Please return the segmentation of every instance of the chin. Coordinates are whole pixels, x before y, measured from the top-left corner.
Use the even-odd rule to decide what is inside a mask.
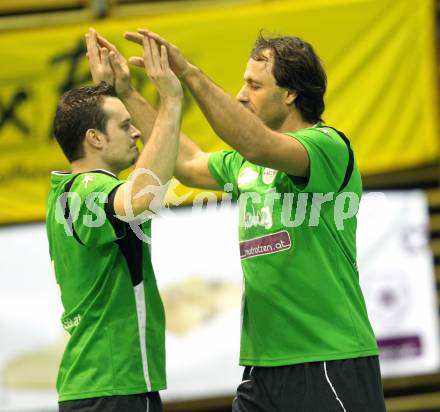
[[[133,159],[133,160],[125,162],[124,164],[121,164],[121,170],[125,170],[130,168],[135,165],[136,161],[136,159]]]

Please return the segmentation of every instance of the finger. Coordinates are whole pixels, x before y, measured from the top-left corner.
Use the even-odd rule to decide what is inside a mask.
[[[100,48],[100,50],[101,62],[105,71],[109,70],[110,68],[109,56],[109,52],[107,48]]]
[[[150,74],[152,69],[154,68],[151,47],[148,37],[144,37],[142,43],[143,43],[144,55],[143,54],[145,68],[148,74]]]
[[[133,65],[144,68],[145,67],[144,63],[144,59],[142,57],[136,56],[131,56],[133,57],[129,57],[128,62]]]
[[[168,72],[166,71],[170,70],[168,58],[167,48],[163,45],[161,45],[161,49],[160,47],[161,53],[160,58],[163,71]]]
[[[154,39],[149,38],[150,48],[151,46],[152,58],[153,68],[158,71],[162,71],[161,62],[158,45]]]
[[[121,67],[120,62],[116,54],[113,50],[109,52],[109,58],[110,64],[112,69],[115,74],[119,73],[121,71]]]
[[[106,39],[97,33],[97,40],[98,44],[102,47],[104,47],[119,54],[119,52],[115,45],[114,45],[111,43]]]
[[[109,59],[111,67],[116,76],[123,74],[124,71],[123,70],[121,60],[119,55],[112,50],[112,51],[109,52]]]
[[[89,55],[89,60],[91,64],[98,64],[100,63],[100,59],[97,41],[96,37],[96,33],[91,27],[86,35],[85,34],[87,51]]]
[[[125,32],[124,34],[124,38],[129,41],[131,41],[140,45],[144,44],[142,43],[144,36],[140,34],[132,32]]]
[[[158,34],[154,32],[150,31],[146,29],[138,29],[138,33],[139,33],[142,35],[147,36],[154,39],[157,43],[161,45],[165,45],[167,47],[172,46],[172,45]]]
[[[148,36],[150,32],[148,29],[139,28],[138,27],[137,32],[140,34],[144,36]]]

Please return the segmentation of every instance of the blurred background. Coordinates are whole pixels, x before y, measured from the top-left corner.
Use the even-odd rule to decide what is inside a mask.
[[[321,58],[328,75],[325,122],[345,132],[351,140],[363,178],[365,193],[359,212],[358,253],[361,282],[381,352],[381,363],[388,411],[440,411],[440,363],[439,316],[440,252],[439,81],[440,0],[179,0],[173,1],[107,0],[0,0],[0,412],[51,412],[56,410],[55,382],[58,364],[66,339],[59,320],[62,312],[58,291],[50,265],[44,227],[45,207],[50,170],[68,170],[68,165],[52,136],[52,121],[57,101],[65,90],[91,81],[85,54],[84,34],[91,25],[120,48],[125,56],[140,55],[140,49],[122,39],[123,32],[143,27],[156,31],[176,45],[211,78],[234,96],[239,90],[250,50],[260,30],[267,35],[296,35],[311,43]],[[236,205],[217,202],[215,195],[207,196],[174,182],[167,197],[171,212],[153,220],[153,261],[167,313],[167,352],[168,390],[163,393],[166,411],[228,411],[242,372],[238,364],[241,285],[241,273],[238,250]],[[186,91],[182,129],[208,152],[226,147],[210,129],[191,97]],[[141,69],[132,68],[133,83],[155,106],[159,98]],[[209,203],[206,207],[190,207],[193,201]]]

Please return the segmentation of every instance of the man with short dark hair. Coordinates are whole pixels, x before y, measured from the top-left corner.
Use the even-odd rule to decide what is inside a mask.
[[[326,75],[311,45],[296,37],[258,38],[244,73],[244,84],[234,100],[196,67],[188,62],[178,49],[155,33],[142,29],[137,33],[125,33],[126,39],[140,44],[146,37],[166,47],[172,69],[186,85],[215,132],[235,150],[205,153],[181,133],[176,176],[184,185],[219,190],[232,183],[234,197],[240,201],[240,252],[244,277],[244,297],[240,363],[245,366],[244,379],[239,386],[232,408],[234,412],[317,411],[385,411],[378,357],[378,350],[359,284],[356,262],[356,211],[362,188],[361,178],[348,139],[340,132],[322,123]],[[127,84],[124,103],[136,110],[135,121],[153,123],[156,111]],[[97,43],[125,61],[114,46],[98,35]],[[142,58],[130,57],[130,63],[143,66]],[[120,71],[116,63],[113,67],[116,82]]]
[[[63,95],[58,105],[54,122],[54,130],[57,141],[71,164],[71,172],[52,172],[46,222],[50,253],[64,308],[62,324],[70,336],[62,358],[57,381],[59,397],[59,410],[63,412],[158,412],[162,411],[159,391],[166,388],[165,365],[165,322],[163,306],[157,287],[151,261],[149,244],[142,242],[131,229],[133,217],[152,209],[153,196],[146,188],[158,188],[172,177],[177,153],[183,93],[180,82],[168,66],[167,49],[146,38],[143,42],[146,71],[159,92],[161,103],[150,134],[144,136],[132,123],[132,117],[117,95],[118,88],[105,83],[73,89]],[[126,181],[119,180],[116,175],[134,164],[135,170]],[[143,235],[150,236],[151,224],[149,220],[142,225]],[[106,54],[93,50],[90,59],[106,59]],[[140,154],[136,144],[139,138],[145,146]]]

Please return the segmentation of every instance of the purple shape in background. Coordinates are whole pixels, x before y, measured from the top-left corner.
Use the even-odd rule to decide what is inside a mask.
[[[399,337],[387,338],[382,339],[378,339],[378,343],[380,351],[380,356],[381,360],[387,360],[409,358],[420,356],[422,353],[422,344],[420,336],[403,336]]]

